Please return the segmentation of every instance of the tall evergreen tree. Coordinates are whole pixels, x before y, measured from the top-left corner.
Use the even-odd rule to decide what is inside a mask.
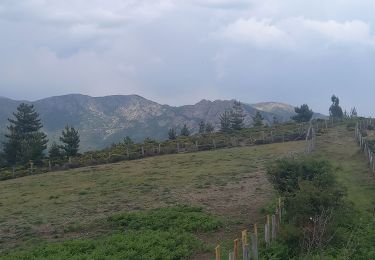
[[[128,136],[126,136],[123,140],[123,144],[128,147],[129,147],[129,146],[134,144],[134,141]]]
[[[243,111],[242,105],[240,101],[236,101],[235,99],[231,113],[230,124],[231,122],[231,129],[234,130],[241,130],[244,126],[244,119],[245,117]]]
[[[4,151],[7,162],[11,165],[18,163],[25,163],[31,160],[39,160],[43,157],[43,153],[47,146],[48,141],[46,135],[40,131],[43,126],[39,117],[39,115],[35,110],[34,106],[23,103],[17,107],[17,112],[13,113],[14,119],[8,119],[10,124],[7,128],[8,132],[5,136],[7,140],[4,143]]]
[[[221,127],[220,131],[222,132],[226,132],[226,133],[231,131],[231,113],[227,110],[225,110],[223,114],[220,115],[220,123]]]
[[[72,126],[67,125],[63,131],[62,132],[62,136],[61,134],[60,140],[63,144],[61,148],[65,151],[65,155],[69,157],[78,155],[77,154],[79,149],[80,137],[78,131]]]
[[[212,133],[214,130],[214,126],[209,122],[206,123],[205,132],[208,133]]]
[[[313,115],[313,111],[311,110],[307,104],[304,104],[299,107],[295,107],[295,111],[296,115],[292,117],[293,120],[299,123],[305,122],[309,122],[311,119]]]
[[[205,133],[206,129],[206,125],[204,121],[202,121],[204,120],[200,121],[199,126],[199,133],[201,134]]]
[[[263,126],[263,122],[264,118],[263,117],[259,111],[257,111],[255,116],[251,117],[253,118],[253,126],[255,127],[259,127]]]
[[[338,119],[342,119],[343,117],[343,113],[342,109],[339,104],[339,98],[334,95],[331,98],[332,104],[329,110],[331,118],[332,117]]]
[[[48,154],[49,152],[49,158],[52,159],[57,159],[62,157],[63,155],[59,145],[55,142],[54,141],[49,149]]]
[[[178,137],[177,136],[175,128],[170,128],[168,132],[169,141],[170,140],[174,140]]]
[[[181,130],[181,131],[180,135],[183,136],[189,136],[190,135],[190,131],[185,123],[183,127]]]
[[[354,106],[351,110],[350,115],[351,118],[354,118],[358,116],[358,115],[357,111],[355,107]]]

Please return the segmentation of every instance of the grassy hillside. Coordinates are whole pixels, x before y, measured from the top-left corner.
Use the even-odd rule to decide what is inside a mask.
[[[33,247],[44,242],[60,241],[73,238],[94,238],[106,236],[120,229],[108,224],[108,218],[122,212],[130,212],[170,206],[178,203],[203,207],[204,212],[211,213],[222,218],[225,224],[219,231],[222,237],[232,238],[232,233],[259,217],[259,209],[265,206],[274,195],[273,191],[264,174],[265,166],[274,159],[287,155],[291,152],[303,152],[305,142],[289,142],[251,147],[236,148],[185,154],[167,155],[119,163],[32,176],[0,182],[0,217],[1,251],[5,252],[11,248]],[[217,242],[213,238],[198,231],[197,235],[209,242]]]

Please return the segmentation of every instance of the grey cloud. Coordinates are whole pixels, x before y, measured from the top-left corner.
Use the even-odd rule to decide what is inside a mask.
[[[296,105],[305,101],[321,112],[326,112],[330,95],[334,93],[340,96],[347,109],[356,104],[360,112],[372,113],[370,95],[363,97],[362,92],[375,94],[371,87],[375,84],[373,59],[374,55],[374,19],[375,3],[371,1],[342,1],[336,0],[323,2],[291,0],[203,0],[199,1],[155,0],[114,0],[100,1],[74,0],[58,1],[36,0],[3,0],[0,4],[0,71],[0,96],[35,99],[47,96],[74,92],[96,95],[136,93],[161,102],[175,105],[192,103],[202,98],[238,98],[245,102],[272,100],[288,102]]]

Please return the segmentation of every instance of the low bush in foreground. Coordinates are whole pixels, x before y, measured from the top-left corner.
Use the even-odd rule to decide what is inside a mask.
[[[10,253],[1,257],[0,259],[78,259],[127,259],[131,260],[152,259],[164,259],[169,260],[186,259],[195,252],[203,249],[202,242],[191,232],[201,231],[208,232],[216,229],[221,226],[220,220],[205,213],[199,208],[184,206],[175,206],[177,207],[155,209],[155,210],[118,214],[108,219],[109,223],[117,229],[122,229],[116,233],[101,238],[93,239],[78,239],[56,243],[48,243],[35,248]]]

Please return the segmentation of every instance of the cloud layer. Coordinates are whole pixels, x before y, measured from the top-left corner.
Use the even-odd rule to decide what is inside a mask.
[[[123,94],[135,93],[163,102],[176,105],[194,102],[202,98],[238,98],[245,102],[276,100],[295,104],[308,103],[318,111],[326,112],[329,105],[329,96],[334,93],[340,96],[344,106],[348,109],[355,105],[366,114],[374,114],[371,99],[375,77],[374,68],[375,35],[373,30],[375,5],[374,1],[334,0],[326,2],[289,0],[192,0],[188,1],[168,0],[68,0],[62,1],[40,0],[2,0],[0,4],[0,95],[23,99],[34,99],[54,95],[76,92],[94,95]]]

